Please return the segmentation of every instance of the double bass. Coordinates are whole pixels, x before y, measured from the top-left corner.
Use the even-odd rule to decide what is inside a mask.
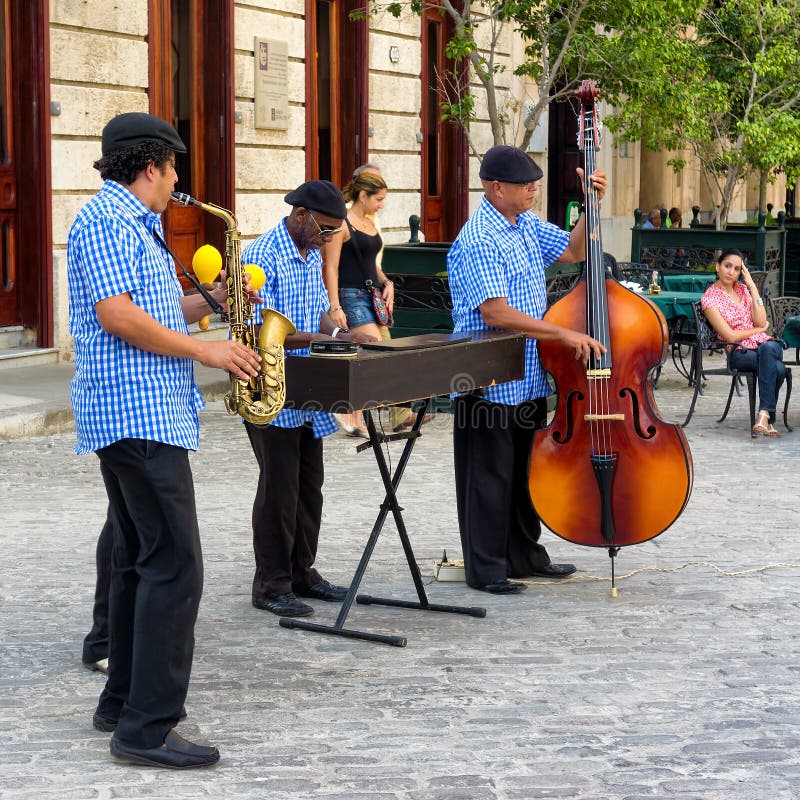
[[[585,226],[586,230],[585,271],[579,283],[545,313],[545,320],[589,335],[603,343],[607,351],[599,358],[592,354],[587,363],[575,359],[572,350],[552,341],[538,341],[541,365],[552,376],[557,388],[557,406],[551,424],[535,433],[527,472],[532,503],[543,524],[563,539],[582,545],[607,548],[612,559],[612,596],[616,595],[613,560],[621,547],[648,541],[667,530],[683,511],[690,497],[693,479],[692,457],[681,427],[660,418],[653,394],[653,373],[666,359],[668,340],[667,325],[662,313],[653,303],[620,285],[605,269],[601,241],[598,194],[588,177],[595,170],[599,136],[595,108],[596,88],[585,80],[577,94],[581,103],[579,146],[584,155]]]

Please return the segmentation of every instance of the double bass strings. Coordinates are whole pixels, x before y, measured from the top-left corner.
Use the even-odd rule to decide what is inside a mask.
[[[600,359],[591,354],[588,364],[589,368],[587,375],[592,454],[602,458],[608,457],[613,453],[612,430],[608,415],[612,412],[609,392],[610,378],[602,371],[611,367],[610,339],[600,223],[598,194],[589,177],[596,170],[596,151],[599,138],[594,109],[582,108],[581,140],[579,144],[584,154],[584,182],[586,254],[586,290],[587,318],[590,322],[590,329],[587,333],[607,346],[606,356]]]

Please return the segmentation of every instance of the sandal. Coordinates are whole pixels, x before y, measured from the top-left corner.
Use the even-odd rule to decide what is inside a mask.
[[[765,413],[759,413],[756,424],[752,428],[753,432],[765,436],[771,436],[770,429],[775,430],[769,421],[769,416]],[[776,430],[774,434],[780,435]]]
[[[771,438],[779,438],[781,435],[779,431],[775,428],[773,424],[770,423],[768,427],[765,435]]]

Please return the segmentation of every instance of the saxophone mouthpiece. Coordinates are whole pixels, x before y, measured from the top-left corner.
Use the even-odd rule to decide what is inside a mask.
[[[180,192],[173,192],[171,196],[174,201],[184,206],[198,205],[197,201],[188,194]]]

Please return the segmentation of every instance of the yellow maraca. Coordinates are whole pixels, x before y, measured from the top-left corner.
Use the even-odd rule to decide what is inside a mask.
[[[250,283],[253,290],[258,291],[263,287],[266,281],[266,276],[262,268],[255,264],[246,264],[242,269],[244,273],[250,275]]]
[[[196,250],[192,258],[192,268],[196,276],[201,283],[207,286],[211,285],[219,274],[222,267],[222,256],[218,249],[212,245],[206,244]],[[198,325],[201,330],[207,330],[209,326],[209,316],[207,315],[198,321]]]

